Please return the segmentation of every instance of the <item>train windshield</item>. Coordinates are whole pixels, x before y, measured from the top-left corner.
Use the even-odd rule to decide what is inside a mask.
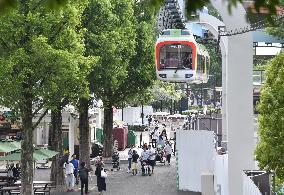
[[[160,50],[160,68],[163,69],[192,69],[192,49],[189,45],[183,44],[168,44],[163,46],[162,46]]]

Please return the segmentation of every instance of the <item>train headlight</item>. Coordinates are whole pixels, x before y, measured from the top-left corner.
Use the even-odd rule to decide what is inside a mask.
[[[185,74],[185,78],[191,78],[193,75],[194,74]]]
[[[163,78],[167,78],[167,75],[165,74],[159,74],[159,77]]]

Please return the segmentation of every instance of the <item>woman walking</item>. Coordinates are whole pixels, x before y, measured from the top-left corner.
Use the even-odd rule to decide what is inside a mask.
[[[103,172],[104,172],[103,165],[104,164],[100,161],[101,162],[98,162],[96,169],[95,174],[97,177],[97,185],[99,193],[101,195],[103,194],[103,191],[106,191],[106,183],[105,181],[106,175],[102,175],[102,171]],[[107,174],[105,173],[103,173],[103,174]]]
[[[168,165],[170,165],[170,161],[172,153],[172,149],[171,145],[169,141],[168,142],[167,140],[166,145],[164,149],[165,155],[166,155],[166,159],[168,163]]]

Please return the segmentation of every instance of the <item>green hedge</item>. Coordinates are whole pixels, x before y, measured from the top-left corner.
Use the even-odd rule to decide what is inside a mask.
[[[128,129],[134,131],[144,131],[144,129],[148,126],[144,125],[142,126],[138,126],[134,125],[136,126],[132,125],[128,125]]]

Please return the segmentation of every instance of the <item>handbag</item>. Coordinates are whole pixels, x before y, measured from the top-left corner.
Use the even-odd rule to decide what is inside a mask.
[[[103,178],[107,178],[107,174],[104,170],[103,168],[101,171],[101,177]]]

